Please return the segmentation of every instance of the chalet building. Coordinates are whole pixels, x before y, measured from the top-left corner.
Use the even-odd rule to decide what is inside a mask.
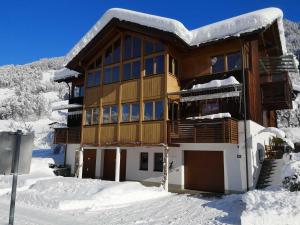
[[[286,50],[281,10],[276,8],[267,8],[232,18],[192,30],[187,30],[181,22],[172,19],[121,9],[110,9],[100,19],[67,55],[66,69],[58,72],[55,78],[56,82],[66,82],[70,89],[69,104],[56,109],[68,109],[68,122],[67,127],[55,129],[55,144],[67,144],[66,161],[72,168],[72,174],[85,178],[98,178],[106,180],[139,181],[147,185],[159,185],[164,178],[168,178],[169,190],[196,190],[212,192],[242,192],[255,187],[259,175],[265,147],[273,133],[262,132],[265,127],[276,127],[276,110],[292,108],[292,97],[291,84],[288,73],[297,71],[295,60]]]

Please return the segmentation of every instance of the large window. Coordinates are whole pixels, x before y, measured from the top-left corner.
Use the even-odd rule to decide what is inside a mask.
[[[227,55],[228,71],[234,70],[238,70],[241,69],[241,56],[240,52],[234,52],[236,53],[232,53]]]
[[[207,102],[202,105],[202,115],[207,115],[219,113],[220,108],[219,103],[220,102],[214,101],[210,101],[212,102]]]
[[[144,53],[145,55],[152,54],[152,53],[164,51],[164,46],[161,42],[157,41],[145,40],[144,45]]]
[[[140,77],[141,65],[140,61],[137,61],[133,62],[127,63],[123,65],[123,80],[135,79]]]
[[[140,170],[144,170],[147,171],[148,169],[148,153],[146,152],[141,152],[140,157]]]
[[[124,51],[123,55],[125,60],[128,59],[133,58],[140,57],[141,53],[141,39],[138,37],[127,35],[125,37],[125,42],[124,40],[125,45],[124,47]]]
[[[90,72],[88,73],[87,78],[87,87],[91,87],[99,85],[101,80],[101,71],[99,70],[100,71]]]
[[[160,55],[158,56],[145,59],[145,75],[147,76],[155,74],[163,74],[164,72],[164,55]]]
[[[162,120],[163,118],[163,112],[164,114],[163,105],[163,101],[161,100],[157,101],[153,101],[145,102],[144,105],[144,120]]]
[[[83,97],[84,95],[84,89],[83,85],[75,85],[73,91],[73,97]]]
[[[109,123],[117,123],[118,121],[118,106],[116,105],[113,105],[109,106],[104,106],[103,109],[103,122],[104,124]]]
[[[120,81],[119,80],[119,66],[115,66],[113,67],[106,67],[104,71],[104,84],[108,84],[116,82]]]
[[[154,153],[154,171],[161,172],[163,171],[163,153]]]
[[[225,70],[225,65],[224,56],[222,55],[218,56],[215,56],[211,58],[212,72],[213,73],[217,73],[226,71]]]
[[[86,110],[86,114],[85,125],[95,125],[99,124],[99,108],[89,108],[87,109]]]
[[[119,62],[120,60],[120,39],[119,39],[112,44],[114,45],[109,46],[106,50],[104,56],[104,61],[105,65]]]
[[[122,122],[139,121],[140,105],[139,103],[133,103],[129,104],[122,104]]]

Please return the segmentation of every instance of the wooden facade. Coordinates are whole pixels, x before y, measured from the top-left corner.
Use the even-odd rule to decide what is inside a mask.
[[[84,92],[81,139],[80,144],[86,146],[158,145],[162,143],[175,143],[187,141],[194,143],[238,143],[237,120],[243,119],[244,114],[242,105],[246,104],[246,110],[247,118],[262,125],[274,123],[274,110],[283,108],[279,106],[269,107],[268,103],[274,101],[274,97],[267,94],[268,87],[263,85],[259,68],[259,57],[272,54],[281,55],[278,51],[268,50],[265,42],[271,43],[278,49],[278,42],[266,31],[263,37],[260,33],[252,34],[245,38],[237,38],[225,40],[197,47],[190,48],[171,41],[162,33],[150,35],[140,29],[134,31],[134,25],[126,27],[125,23],[121,26],[111,25],[105,29],[101,39],[97,36],[98,43],[93,42],[94,46],[85,56],[81,55],[80,65],[69,63],[70,69],[79,69],[84,72]],[[233,75],[241,83],[245,85],[246,103],[242,99],[232,101],[218,100],[219,107],[232,114],[233,119],[214,120],[215,123],[184,120],[185,112],[177,105],[181,105],[179,95],[168,95],[184,89],[193,82],[198,81],[206,82],[216,79],[223,79]],[[134,104],[139,104],[138,120],[124,121],[122,117],[122,108],[127,104],[131,112]],[[224,70],[217,73],[212,70],[212,58],[221,55],[224,59]],[[229,68],[229,56],[234,53],[238,53],[241,57],[241,67],[234,69]],[[135,62],[140,64],[139,71],[135,77],[125,78],[126,69],[131,68],[131,74]],[[144,118],[146,102],[153,102],[153,118],[149,119]],[[100,74],[100,81],[95,85],[89,85],[89,74]],[[162,115],[156,119],[156,101],[162,101],[163,107]],[[91,124],[87,120],[87,110],[100,110],[90,116],[97,115],[90,121],[97,121]],[[149,42],[159,49],[148,54],[144,50]],[[139,52],[134,55],[134,37],[140,40]],[[152,74],[147,74],[146,68],[151,60],[153,61]],[[128,35],[132,44],[129,50],[125,47]],[[288,85],[283,97],[289,100]],[[108,82],[105,77],[110,73],[113,80]],[[157,61],[158,57],[164,58],[162,65]],[[125,51],[132,51],[130,57],[125,56]],[[201,101],[196,107],[205,104],[209,101]],[[119,58],[114,60],[115,52],[119,53]],[[110,53],[112,61],[107,63]],[[172,104],[177,104],[175,112]],[[108,114],[109,120],[104,123]],[[118,71],[115,78],[114,71]],[[274,29],[272,25],[269,29]],[[288,107],[287,103],[283,107]]]

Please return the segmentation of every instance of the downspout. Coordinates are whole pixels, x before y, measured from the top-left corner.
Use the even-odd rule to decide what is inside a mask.
[[[246,186],[248,192],[249,190],[249,180],[248,155],[248,150],[247,131],[247,112],[246,91],[246,87],[245,68],[244,51],[244,47],[242,39],[241,41],[242,57],[242,67],[243,91],[243,99],[244,105],[243,103],[244,119],[244,136],[245,152],[246,170]]]

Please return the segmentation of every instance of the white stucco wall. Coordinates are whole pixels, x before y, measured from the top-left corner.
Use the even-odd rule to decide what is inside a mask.
[[[67,144],[66,157],[66,164],[70,166],[71,168],[71,174],[74,174],[75,170],[74,172],[75,164],[75,159],[76,149],[77,151],[80,147],[80,145],[78,144]]]

